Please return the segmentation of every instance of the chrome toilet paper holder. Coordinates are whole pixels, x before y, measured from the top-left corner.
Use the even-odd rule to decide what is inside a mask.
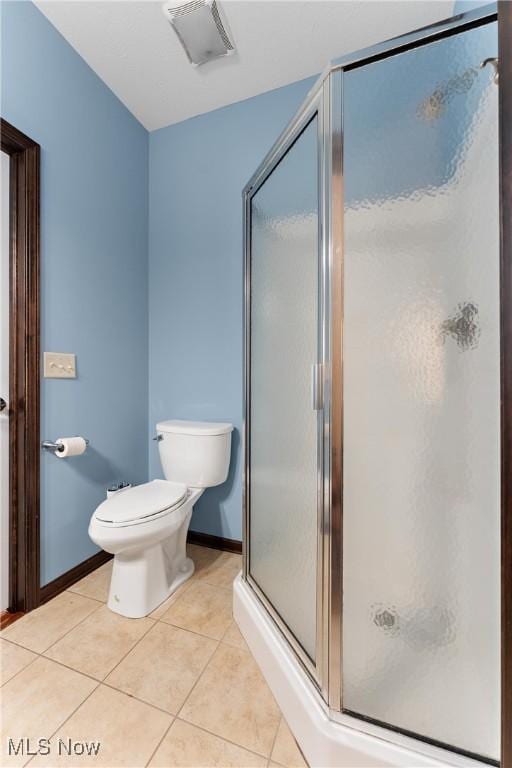
[[[64,445],[55,442],[49,441],[43,441],[41,445],[42,445],[42,449],[54,454],[61,453],[64,449]],[[89,439],[84,438],[86,446],[90,445],[89,444]]]

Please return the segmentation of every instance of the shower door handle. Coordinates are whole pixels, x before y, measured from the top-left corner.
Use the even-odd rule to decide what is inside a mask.
[[[312,364],[311,377],[312,407],[314,411],[318,411],[323,409],[323,365],[320,363]]]

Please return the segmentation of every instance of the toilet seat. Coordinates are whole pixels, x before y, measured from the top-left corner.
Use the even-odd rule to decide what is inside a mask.
[[[98,506],[93,516],[101,525],[112,527],[120,527],[136,525],[171,513],[180,507],[188,495],[188,489],[186,485],[164,480],[155,480],[118,492]]]

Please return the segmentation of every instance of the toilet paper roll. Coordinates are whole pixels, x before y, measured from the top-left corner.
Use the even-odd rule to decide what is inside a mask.
[[[85,452],[87,445],[86,440],[80,436],[59,438],[55,441],[58,444],[65,447],[54,454],[59,458],[66,458],[72,456],[80,455]]]

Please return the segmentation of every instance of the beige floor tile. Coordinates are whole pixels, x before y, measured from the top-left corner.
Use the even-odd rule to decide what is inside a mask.
[[[255,754],[182,721],[176,720],[172,725],[150,763],[151,768],[206,768],[266,768],[266,758]]]
[[[1,686],[37,658],[37,655],[19,646],[2,639],[0,642],[0,684]]]
[[[109,610],[106,605],[103,605],[77,627],[46,651],[45,655],[72,668],[101,680],[107,675],[154,623],[150,618],[130,619],[119,615]]]
[[[187,543],[187,555],[193,559],[195,563],[210,561],[215,559],[222,555],[222,551],[208,547]]]
[[[225,635],[223,636],[222,641],[230,645],[247,650],[248,650],[248,646],[237,625],[233,620]]]
[[[106,563],[91,573],[86,576],[71,587],[68,590],[102,602],[107,602],[111,578],[113,559]]]
[[[232,591],[198,581],[194,583],[180,598],[176,600],[162,616],[160,620],[207,636],[219,640],[223,637],[232,620]]]
[[[231,589],[234,580],[242,568],[242,559],[240,555],[225,552],[221,552],[219,557],[206,564],[206,566],[198,571],[196,578],[216,586]]]
[[[3,758],[0,764],[6,766],[27,764],[28,757],[8,755],[9,737],[17,744],[19,739],[30,739],[32,750],[38,739],[50,737],[94,689],[97,683],[89,678],[59,665],[45,658],[40,657],[4,685],[1,690],[2,710],[1,746]]]
[[[30,766],[45,766],[55,768],[62,766],[69,768],[74,765],[114,768],[125,766],[132,768],[141,768],[146,765],[172,720],[172,716],[168,715],[122,693],[101,685],[61,728],[52,740],[53,753],[46,757],[37,757],[31,762]],[[63,740],[65,744],[81,742],[101,742],[97,755],[81,756],[58,754],[57,750],[59,739]]]
[[[217,646],[214,640],[158,622],[106,679],[106,683],[127,693],[176,715]]]
[[[160,619],[165,613],[168,609],[193,583],[191,579],[189,579],[181,585],[175,592],[156,608],[153,612],[149,614],[149,617],[155,619]]]
[[[276,703],[254,660],[249,652],[221,643],[180,712],[180,718],[190,722],[246,748],[268,757],[276,734],[280,718],[280,713]]]
[[[194,561],[195,571],[194,569],[193,579],[199,578],[205,570],[209,568],[222,558],[223,552],[215,549],[195,545],[187,544],[187,554]]]
[[[284,718],[282,717],[278,730],[271,756],[272,760],[287,768],[305,768],[307,764],[303,757],[291,732]]]
[[[194,562],[195,571],[192,577],[185,582],[165,601],[150,614],[150,618],[160,619],[172,604],[191,586],[201,573],[222,555],[221,551],[192,544],[187,544],[187,554]]]
[[[1,637],[16,643],[38,653],[43,652],[90,614],[98,609],[99,603],[86,597],[66,591],[21,618],[2,631]]]

